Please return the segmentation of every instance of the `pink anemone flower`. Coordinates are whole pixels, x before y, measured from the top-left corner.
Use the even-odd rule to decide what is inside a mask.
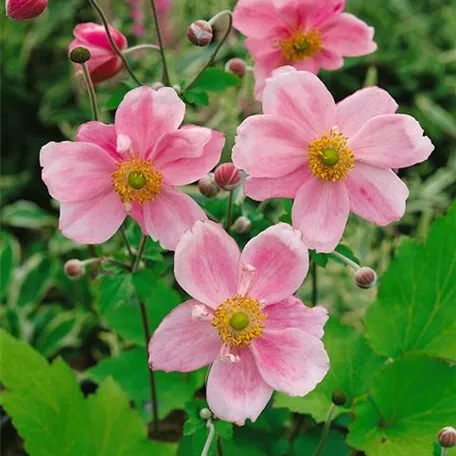
[[[157,91],[149,87],[140,87],[129,92],[119,106],[115,118],[115,125],[106,125],[100,122],[90,122],[82,125],[78,132],[76,142],[49,143],[42,148],[40,155],[43,179],[52,197],[60,201],[60,229],[65,236],[79,243],[90,244],[103,243],[115,233],[128,215],[136,219],[144,232],[160,242],[163,248],[173,250],[185,230],[191,228],[196,221],[206,218],[205,213],[192,198],[174,188],[191,183],[207,174],[219,161],[224,143],[224,135],[209,128],[187,125],[179,129],[185,115],[185,105],[172,88],[162,88]]]
[[[408,189],[392,169],[407,167],[426,160],[434,148],[417,121],[409,115],[395,114],[398,105],[386,91],[376,87],[361,89],[337,104],[325,86],[315,75],[288,66],[275,71],[266,84],[262,104],[264,114],[249,117],[239,126],[233,153],[233,164],[249,173],[243,192],[252,199],[262,201],[271,198],[293,198],[292,224],[303,233],[304,241],[308,247],[323,252],[330,252],[335,248],[343,235],[349,211],[377,225],[383,226],[400,219],[404,215]]]
[[[273,70],[284,65],[291,65],[300,70],[304,70],[317,74],[320,69],[335,70],[343,66],[343,57],[362,56],[373,52],[378,48],[373,39],[374,29],[353,15],[342,12],[345,6],[345,0],[239,0],[234,11],[234,27],[247,37],[245,44],[255,61],[256,96],[260,100],[266,78],[270,76]]]
[[[211,364],[206,387],[208,404],[217,417],[242,425],[248,417],[254,422],[268,402],[274,389],[293,396],[302,396],[312,391],[328,372],[329,360],[322,342],[323,327],[327,319],[327,312],[323,307],[308,308],[293,294],[300,286],[308,270],[308,250],[302,241],[300,232],[283,223],[270,227],[248,242],[242,253],[233,239],[212,221],[196,222],[192,230],[185,233],[175,252],[175,276],[180,286],[193,297],[177,307],[164,319],[151,338],[149,345],[149,365],[154,370],[189,372]]]

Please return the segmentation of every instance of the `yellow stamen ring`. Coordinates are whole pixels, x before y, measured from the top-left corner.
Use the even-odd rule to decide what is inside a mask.
[[[279,42],[283,57],[290,62],[301,61],[306,59],[306,58],[315,56],[323,48],[323,42],[320,33],[316,30],[312,30],[308,32],[301,30],[297,30],[288,38]]]

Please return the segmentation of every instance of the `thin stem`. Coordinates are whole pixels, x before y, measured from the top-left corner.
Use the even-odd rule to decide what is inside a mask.
[[[226,31],[222,38],[214,49],[214,50],[209,59],[190,81],[186,84],[182,90],[182,94],[184,93],[192,87],[202,74],[214,61],[217,54],[225,42],[228,37],[231,30],[233,21],[232,12],[228,10],[226,10],[219,13],[212,18],[209,22],[211,25],[224,15],[227,15],[229,19],[229,23]]]
[[[133,262],[134,258],[134,255],[129,242],[126,234],[125,229],[122,225],[119,230],[120,232],[125,244],[128,251],[128,253],[132,262]]]
[[[319,444],[317,448],[313,454],[313,456],[319,456],[321,453],[327,440],[333,416],[336,409],[336,408],[335,404],[331,404],[328,413],[324,426],[321,438]]]
[[[228,201],[227,214],[225,222],[225,229],[228,233],[231,223],[232,208],[233,200],[233,193],[231,190],[230,192]]]
[[[89,72],[87,63],[86,62],[82,64],[82,68],[84,79],[86,84],[92,110],[93,119],[96,121],[99,120],[99,115],[96,94],[95,89]]]
[[[141,44],[129,48],[123,51],[122,50],[123,55],[127,55],[133,52],[140,50],[148,49],[152,49],[158,51],[160,51],[160,48],[158,46],[151,44]]]
[[[318,297],[318,291],[317,284],[318,286],[317,274],[318,264],[314,261],[313,260],[311,269],[312,283],[312,307],[314,307],[317,305]]]
[[[147,236],[143,234],[142,235],[139,246],[137,255],[134,263],[132,267],[132,272],[134,273],[138,270],[142,257],[143,256],[147,240]]]
[[[336,251],[333,251],[330,255],[338,258],[344,262],[346,264],[352,268],[356,271],[360,269],[360,266],[350,259]]]
[[[441,452],[441,456],[447,456],[448,450],[448,448],[442,448]]]
[[[367,397],[369,401],[377,413],[381,421],[384,421],[383,415],[380,410],[373,398],[369,393],[367,396]]]
[[[298,436],[300,432],[302,425],[304,421],[304,415],[297,413],[292,413],[292,421],[289,438],[288,439],[290,443],[294,442],[294,441]]]
[[[101,19],[107,35],[109,41],[113,50],[118,56],[122,61],[125,68],[132,78],[137,84],[138,86],[142,85],[133,72],[127,60],[124,55],[115,42],[112,36],[106,16],[97,1],[98,0],[89,0],[89,2],[99,15]]]
[[[153,15],[157,36],[162,63],[163,69],[163,83],[168,86],[170,82],[169,75],[164,50],[164,46],[162,37],[160,27],[157,9],[156,7],[155,0],[150,1],[151,4]]]
[[[122,267],[129,271],[131,271],[131,265],[128,264],[111,258],[103,258],[103,262]]]
[[[214,436],[215,432],[215,428],[213,424],[211,419],[208,419],[206,425],[209,429],[209,431],[208,436],[202,451],[201,456],[206,456],[210,453],[209,452]]]
[[[223,456],[223,450],[220,436],[218,434],[216,444],[217,442],[216,449],[216,456]]]

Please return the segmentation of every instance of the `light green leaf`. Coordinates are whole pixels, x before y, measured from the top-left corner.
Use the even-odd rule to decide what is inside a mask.
[[[228,73],[222,70],[215,68],[208,68],[198,79],[192,86],[192,89],[201,89],[205,91],[220,92],[226,89],[227,87],[239,85],[240,79],[232,73]]]
[[[370,390],[372,401],[364,400],[359,402],[355,408],[356,419],[349,427],[348,443],[356,448],[363,450],[370,456],[428,456],[432,453],[435,436],[442,427],[456,422],[456,367],[451,367],[444,362],[425,358],[410,358],[396,361],[376,377]]]
[[[30,229],[40,229],[44,227],[55,226],[56,224],[56,218],[42,210],[37,204],[28,201],[20,200],[3,208],[2,223],[11,226]]]
[[[377,353],[391,357],[397,357],[408,353],[419,354],[456,360],[456,237],[455,233],[456,221],[456,202],[446,216],[439,217],[430,228],[428,240],[423,246],[409,239],[402,242],[396,256],[381,280],[377,299],[368,312],[366,318],[366,333],[372,347]]]
[[[184,93],[183,97],[186,102],[190,104],[193,104],[198,107],[208,106],[209,104],[209,97],[207,93],[201,89],[195,88],[197,89],[190,89]]]
[[[16,238],[12,234],[2,230],[0,233],[0,269],[2,277],[0,283],[0,298],[5,299],[15,268],[18,266],[20,257],[20,245]]]

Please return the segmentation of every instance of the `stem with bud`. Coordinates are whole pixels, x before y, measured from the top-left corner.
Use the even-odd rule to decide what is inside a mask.
[[[335,404],[331,404],[328,413],[324,426],[322,434],[321,439],[317,448],[313,454],[313,456],[319,456],[321,453],[327,440],[333,416],[336,409],[336,405]]]
[[[159,47],[159,51],[161,56],[163,71],[163,81],[166,86],[170,84],[169,72],[168,71],[164,49],[163,41],[161,33],[157,9],[155,4],[155,0],[151,0],[151,5],[155,26]]]
[[[148,49],[152,49],[156,51],[160,51],[160,49],[158,46],[151,44],[141,44],[129,48],[123,51],[123,55],[127,55],[131,53],[136,51]]]
[[[213,424],[211,419],[209,418],[207,421],[206,425],[209,430],[208,436],[202,451],[201,456],[206,456],[210,453],[209,452],[214,436],[215,432],[215,428]]]
[[[86,62],[82,64],[82,69],[85,82],[87,86],[87,90],[89,95],[93,118],[97,122],[99,119],[99,114],[95,89],[89,72],[87,63]]]

